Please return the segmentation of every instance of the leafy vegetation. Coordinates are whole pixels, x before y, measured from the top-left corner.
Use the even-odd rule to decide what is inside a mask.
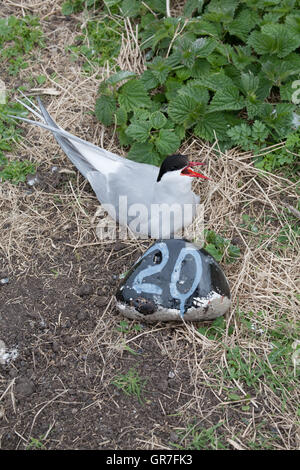
[[[118,17],[109,15],[109,11],[99,0],[69,0],[62,4],[62,13],[67,16],[81,12],[84,10],[94,12],[101,6],[103,10],[97,16],[91,15],[86,19],[80,29],[80,33],[76,37],[73,45],[67,46],[67,50],[73,53],[71,57],[75,60],[79,57],[84,59],[82,67],[86,72],[92,72],[95,66],[103,66],[107,61],[113,64],[115,58],[119,54],[121,43],[121,37],[123,29],[123,21]]]
[[[179,432],[178,435],[179,438],[184,441],[184,445],[180,445],[175,443],[170,443],[176,448],[182,450],[221,450],[228,449],[228,445],[221,436],[218,435],[216,430],[223,424],[222,422],[207,428],[201,427],[198,425],[189,425],[187,430]]]
[[[0,104],[0,181],[8,180],[15,184],[25,181],[27,174],[35,172],[35,165],[26,160],[21,161],[8,159],[5,155],[5,152],[10,152],[13,150],[15,143],[20,139],[20,130],[16,125],[13,119],[9,117],[10,114],[14,115],[18,114],[23,116],[27,114],[22,106],[17,103],[11,104]]]
[[[261,147],[287,140],[283,148],[255,160],[256,164],[262,168],[273,171],[283,166],[296,164],[299,150],[299,132],[293,129],[293,120],[298,107],[292,102],[293,84],[300,71],[300,58],[296,51],[300,44],[300,11],[299,2],[295,0],[278,1],[248,0],[212,0],[208,2],[187,0],[181,17],[166,17],[165,2],[160,0],[150,0],[143,2],[120,0],[105,1],[107,7],[116,8],[124,15],[139,23],[140,48],[145,52],[147,69],[139,77],[130,72],[118,72],[101,83],[95,109],[97,118],[106,126],[115,125],[121,145],[129,147],[129,158],[158,165],[166,155],[174,152],[187,137],[192,134],[211,143],[217,138],[222,149],[238,146],[245,150],[258,151]]]
[[[112,382],[113,386],[114,385],[119,389],[121,389],[125,394],[131,396],[136,395],[138,399],[142,404],[142,397],[141,397],[143,389],[145,382],[145,380],[140,377],[138,373],[134,368],[130,368],[126,374],[118,374]]]
[[[20,70],[25,68],[29,65],[26,61],[29,55],[36,46],[44,47],[43,35],[39,23],[39,19],[33,16],[27,15],[22,18],[18,18],[14,16],[10,16],[5,18],[0,18],[0,56],[1,60],[8,61],[9,65],[8,71],[12,75],[16,75]]]
[[[204,246],[205,250],[209,252],[218,262],[223,260],[227,263],[231,263],[235,261],[239,258],[240,254],[240,250],[238,246],[234,245],[227,239],[216,233],[212,230],[205,230],[205,244]]]

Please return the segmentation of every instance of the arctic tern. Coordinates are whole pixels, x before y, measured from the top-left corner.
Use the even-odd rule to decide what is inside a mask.
[[[38,97],[39,108],[23,94],[29,104],[16,100],[37,117],[39,121],[32,120],[18,116],[11,116],[28,123],[33,124],[51,131],[59,145],[83,176],[88,180],[101,204],[111,217],[121,225],[125,225],[137,236],[144,238],[149,236],[153,238],[170,238],[179,230],[191,224],[196,212],[196,206],[199,202],[199,197],[191,189],[192,178],[210,179],[192,168],[204,163],[189,162],[187,156],[179,154],[167,156],[162,163],[160,168],[150,164],[136,162],[117,155],[75,136],[59,127],[52,118]]]

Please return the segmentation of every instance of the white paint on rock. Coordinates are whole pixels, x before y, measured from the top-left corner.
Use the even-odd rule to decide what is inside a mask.
[[[231,303],[230,299],[215,292],[211,292],[206,298],[195,298],[194,301],[195,306],[188,308],[183,317],[184,321],[198,321],[211,320],[223,315],[229,310]],[[133,306],[117,301],[116,306],[120,313],[129,318],[132,319],[142,320],[147,322],[166,321],[182,321],[182,318],[178,309],[170,309],[164,308],[158,305],[157,309],[154,313],[145,315],[137,311]]]

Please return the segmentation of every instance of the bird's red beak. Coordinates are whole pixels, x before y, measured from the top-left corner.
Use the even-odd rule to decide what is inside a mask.
[[[189,176],[192,177],[201,178],[209,180],[210,178],[200,173],[196,172],[192,169],[192,167],[202,165],[206,164],[205,163],[193,162],[189,162],[189,164],[182,170],[181,175]]]

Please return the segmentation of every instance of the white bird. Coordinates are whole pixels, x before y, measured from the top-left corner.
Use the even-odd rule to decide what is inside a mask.
[[[19,100],[16,100],[37,117],[39,122],[18,116],[11,116],[26,122],[39,126],[52,132],[57,142],[82,175],[88,180],[101,204],[111,217],[121,225],[128,226],[135,235],[141,238],[149,237],[156,238],[169,238],[179,230],[191,224],[196,212],[196,206],[199,202],[199,197],[191,189],[192,177],[210,179],[205,176],[194,171],[192,167],[203,163],[189,162],[185,155],[177,154],[166,157],[159,168],[150,164],[139,163],[117,155],[75,136],[59,127],[51,117],[39,98],[38,99],[39,108],[23,94],[31,106]]]

